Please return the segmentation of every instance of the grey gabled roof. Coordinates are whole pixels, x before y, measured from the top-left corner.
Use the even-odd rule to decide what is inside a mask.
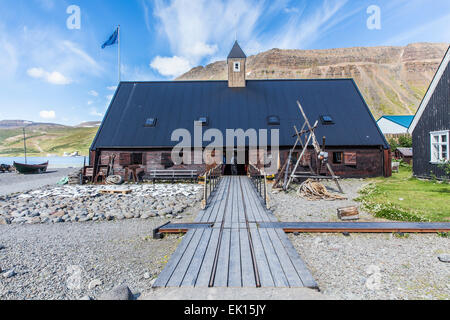
[[[442,76],[450,63],[450,46],[449,46],[439,67],[420,105],[408,130],[409,133],[412,134],[430,101],[440,81]]]
[[[303,119],[295,101],[299,100],[311,122],[315,122],[322,115],[330,115],[335,124],[327,126],[320,125],[316,132],[318,139],[326,135],[326,146],[378,146],[389,147],[357,87],[352,79],[337,79],[333,80],[248,80],[246,88],[228,88],[228,81],[130,82],[121,82],[91,148],[168,148],[179,144],[170,140],[175,129],[187,129],[194,136],[194,122],[201,117],[208,117],[208,125],[204,130],[211,128],[219,129],[225,135],[226,129],[265,129],[280,128],[280,146],[292,146],[295,142],[293,126],[302,127]],[[276,114],[280,119],[280,126],[270,127],[266,118]],[[145,123],[148,118],[157,118],[156,127],[146,127]],[[204,146],[210,144],[205,141]]]
[[[241,58],[247,58],[246,54],[244,52],[239,45],[237,41],[236,40],[232,49],[229,54],[227,59],[231,59],[236,58],[234,59]]]
[[[397,149],[403,156],[412,157],[413,155],[413,148],[397,148]]]

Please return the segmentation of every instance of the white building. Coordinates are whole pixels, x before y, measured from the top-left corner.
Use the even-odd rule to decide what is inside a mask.
[[[381,130],[383,134],[404,134],[408,133],[408,129],[410,125],[414,118],[414,116],[402,115],[397,116],[384,116],[379,119],[377,123]]]

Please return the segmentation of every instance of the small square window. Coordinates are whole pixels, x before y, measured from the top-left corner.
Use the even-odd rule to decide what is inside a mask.
[[[240,72],[240,68],[241,70],[240,66],[240,62],[235,62],[234,65],[234,72]]]
[[[449,161],[449,153],[448,151],[450,147],[449,139],[450,131],[443,131],[439,132],[430,132],[431,138],[431,163],[439,163]]]
[[[334,152],[333,155],[333,163],[336,164],[342,164],[343,162],[343,152]]]
[[[326,125],[330,125],[334,124],[333,118],[329,115],[323,115],[322,114],[321,119],[322,124]]]
[[[155,127],[157,122],[157,119],[155,118],[148,118],[145,123],[145,127]]]
[[[268,125],[274,125],[272,126],[280,125],[281,122],[279,116],[269,116],[267,119]]]

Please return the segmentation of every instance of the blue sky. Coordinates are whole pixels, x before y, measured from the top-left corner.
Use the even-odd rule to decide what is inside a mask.
[[[24,119],[43,122],[54,122],[73,125],[84,121],[101,120],[108,106],[118,82],[117,69],[117,46],[112,46],[102,50],[101,46],[113,32],[117,24],[121,24],[122,80],[170,80],[193,67],[206,64],[226,57],[237,35],[239,42],[248,55],[274,48],[315,49],[359,46],[404,45],[415,42],[450,42],[450,0],[296,0],[263,1],[259,0],[114,0],[70,0],[0,0],[0,119]],[[66,22],[70,15],[66,11],[70,5],[79,6],[81,15],[80,29],[68,29]],[[366,24],[369,17],[367,10],[372,4],[380,7],[381,29],[369,29]]]

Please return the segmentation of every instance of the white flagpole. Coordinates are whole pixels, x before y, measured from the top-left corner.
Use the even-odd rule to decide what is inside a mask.
[[[118,27],[118,74],[119,84],[121,81],[121,59],[120,42],[120,24]]]

